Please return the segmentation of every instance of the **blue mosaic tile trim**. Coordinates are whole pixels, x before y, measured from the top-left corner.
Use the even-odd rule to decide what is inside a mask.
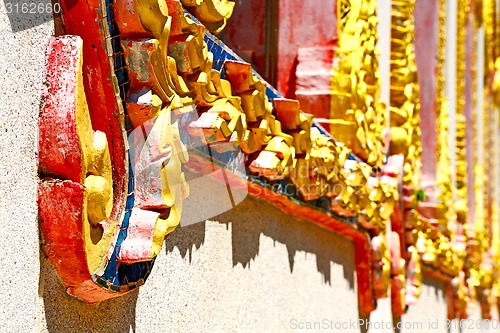
[[[134,179],[133,170],[129,159],[129,171],[128,180],[127,197],[124,216],[113,252],[106,265],[104,272],[102,276],[94,275],[92,277],[94,281],[103,287],[111,291],[120,292],[128,291],[137,287],[143,284],[149,275],[154,264],[154,260],[130,264],[120,263],[117,259],[121,249],[121,245],[127,236],[127,231],[132,210],[134,206]],[[113,0],[105,0],[108,29],[111,39],[111,45],[113,49],[113,58],[115,70],[115,74],[117,78],[121,97],[123,104],[123,109],[126,110],[125,104],[126,94],[130,86],[127,70],[118,27],[114,19],[113,4]],[[131,131],[131,124],[127,115],[126,118],[126,130]]]

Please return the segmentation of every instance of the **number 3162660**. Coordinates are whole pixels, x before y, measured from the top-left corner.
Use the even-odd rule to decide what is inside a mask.
[[[61,7],[59,3],[52,4],[51,2],[47,3],[23,3],[15,2],[17,3],[6,2],[5,5],[7,14],[46,14],[61,13]]]

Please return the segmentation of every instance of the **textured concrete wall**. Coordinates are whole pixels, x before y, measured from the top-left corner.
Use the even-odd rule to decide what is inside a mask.
[[[35,327],[39,276],[39,249],[36,198],[36,160],[35,156],[37,119],[40,87],[44,62],[44,50],[47,39],[52,33],[53,29],[50,15],[6,15],[7,10],[2,0],[0,6],[0,169],[0,278],[0,332],[29,332]]]
[[[416,332],[426,332],[444,333],[448,332],[445,326],[447,314],[447,307],[444,297],[445,283],[430,277],[425,277],[421,295],[418,303],[408,309],[407,313],[400,319],[403,328],[401,331],[405,333]],[[437,328],[433,323],[437,320],[438,322]]]
[[[409,307],[407,312],[400,318],[392,317],[391,304],[389,298],[379,300],[377,308],[370,316],[369,321],[373,324],[369,326],[368,333],[383,333],[388,332],[387,328],[390,327],[396,328],[391,331],[404,333],[421,332],[446,333],[445,323],[447,311],[444,295],[445,284],[442,282],[429,277],[425,277],[421,295],[419,301],[416,305]],[[437,328],[430,324],[437,320],[439,324]],[[390,326],[384,324],[388,322]]]
[[[0,222],[0,277],[0,332],[129,332],[238,331],[287,331],[316,322],[326,323],[356,321],[358,317],[353,245],[350,241],[311,224],[284,214],[266,202],[249,198],[236,208],[209,221],[178,229],[169,238],[146,285],[129,295],[94,306],[84,304],[66,295],[51,264],[39,252],[38,229],[36,214],[36,127],[45,43],[54,30],[49,16],[6,16],[4,3],[0,1],[0,89]],[[445,314],[442,286],[438,282],[426,281],[421,302],[402,320],[421,320]],[[373,318],[391,320],[388,300],[383,300]],[[359,333],[365,330],[345,330]]]
[[[69,328],[73,331],[123,332],[132,327],[139,332],[196,332],[211,331],[215,332],[236,331],[244,332],[285,331],[293,327],[295,323],[328,319],[339,321],[349,318],[357,318],[358,313],[355,280],[353,246],[351,242],[306,222],[284,215],[269,204],[256,199],[248,198],[234,210],[214,218],[219,222],[208,221],[178,229],[168,238],[166,247],[160,255],[146,284],[138,291],[119,299],[106,302],[96,306],[90,306],[68,297],[58,282],[55,272],[46,260],[42,261],[40,284],[42,290],[43,304],[39,309],[42,331],[59,332]]]

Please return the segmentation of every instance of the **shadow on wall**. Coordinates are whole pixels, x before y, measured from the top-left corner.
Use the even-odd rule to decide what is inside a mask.
[[[343,265],[344,277],[349,283],[350,288],[354,290],[354,253],[350,242],[341,236],[306,221],[284,213],[268,202],[257,198],[247,197],[244,201],[231,210],[211,219],[224,224],[231,224],[232,236],[232,246],[233,266],[240,264],[244,267],[250,267],[251,263],[259,254],[259,243],[262,235],[270,238],[275,242],[283,244],[287,247],[290,272],[293,273],[295,256],[298,252],[316,255],[317,270],[322,274],[325,283],[331,285],[331,264]],[[176,229],[168,238],[166,244],[167,252],[172,252],[176,247],[184,258],[189,252],[190,262],[193,254],[193,248],[199,249],[205,240],[205,223],[196,224]]]
[[[242,203],[231,210],[212,219],[226,225],[232,229],[232,255],[233,267],[240,264],[245,268],[250,269],[251,264],[259,255],[259,245],[261,236],[269,237],[276,242],[286,245],[290,270],[293,275],[295,257],[299,252],[316,256],[317,269],[323,277],[325,284],[332,285],[331,274],[331,264],[343,265],[344,277],[348,282],[351,289],[355,288],[354,254],[350,241],[316,225],[288,215],[280,211],[268,202],[248,196]],[[124,296],[95,305],[88,305],[74,298],[68,296],[49,260],[42,253],[40,267],[40,292],[44,304],[46,325],[48,332],[66,332],[70,330],[76,332],[135,332],[136,305],[139,291],[134,291]],[[183,258],[189,257],[189,264],[198,249],[204,246],[207,223],[202,222],[179,228],[168,236],[166,243],[167,257],[176,247]]]
[[[135,331],[135,311],[138,294],[137,290],[118,298],[110,300],[94,305],[89,305],[75,298],[68,296],[55,270],[48,259],[42,253],[40,265],[40,286],[39,291],[40,295],[43,299],[45,314],[45,326],[48,332],[94,332],[111,333]]]
[[[5,12],[8,17],[11,29],[13,33],[33,28],[40,25],[53,20],[53,13],[61,13],[61,7],[59,3],[54,3],[50,0],[45,0],[31,1],[26,0],[22,1],[18,0],[4,0]]]

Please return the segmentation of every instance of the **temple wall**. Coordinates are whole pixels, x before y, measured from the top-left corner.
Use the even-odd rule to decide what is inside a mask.
[[[281,332],[299,327],[301,322],[328,320],[340,321],[358,316],[353,247],[351,242],[307,222],[285,215],[268,203],[252,198],[248,198],[236,208],[209,221],[177,229],[167,240],[166,246],[158,258],[147,283],[136,292],[95,306],[89,306],[67,296],[57,280],[56,273],[47,261],[43,260],[41,266],[40,284],[42,289],[42,303],[39,308],[41,327],[48,332],[61,332],[67,326],[79,332],[93,327],[105,332],[122,332],[133,326],[139,332],[167,332],[240,331],[244,332],[265,331]]]
[[[37,309],[40,300],[38,296],[40,269],[40,261],[36,195],[36,164],[37,120],[40,89],[45,56],[44,51],[47,40],[53,32],[53,24],[48,16],[46,24],[36,25],[37,18],[32,16],[21,16],[21,20],[10,21],[7,15],[4,0],[0,4],[0,41],[1,45],[0,58],[0,87],[2,92],[0,96],[0,260],[0,276],[2,280],[0,288],[0,332],[31,332],[36,325]]]
[[[228,331],[257,332],[316,331],[305,327],[319,321],[327,331],[337,322],[359,321],[353,244],[348,240],[305,221],[286,215],[270,204],[254,198],[248,198],[236,208],[205,222],[181,228],[170,235],[146,285],[128,295],[93,306],[87,305],[67,295],[52,266],[39,251],[36,193],[36,128],[45,44],[53,32],[52,22],[34,26],[27,18],[20,26],[12,26],[4,10],[3,1],[0,5],[0,75],[0,116],[0,277],[0,332],[165,332]],[[405,322],[421,322],[427,332],[447,332],[443,329],[432,330],[427,326],[430,320],[444,322],[446,314],[443,283],[426,277],[420,302],[411,308],[401,320]],[[372,323],[392,321],[389,301],[380,299],[379,307],[370,317]],[[334,331],[367,332],[362,329]],[[371,328],[368,332],[388,332]],[[423,331],[404,329],[400,332]]]

